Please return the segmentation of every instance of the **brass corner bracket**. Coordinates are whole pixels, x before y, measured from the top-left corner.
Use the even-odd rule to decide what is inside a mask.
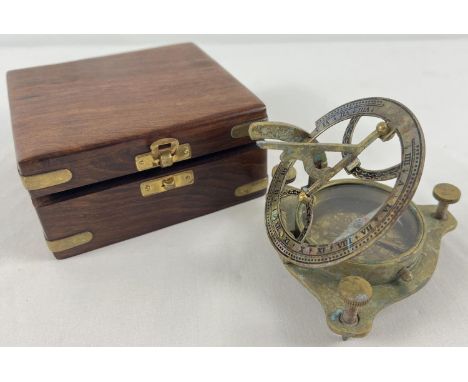
[[[50,250],[54,253],[61,252],[90,242],[93,238],[93,234],[89,231],[85,231],[77,234],[60,239],[56,240],[46,240],[47,245]]]
[[[236,188],[234,193],[236,197],[241,197],[254,193],[261,191],[266,189],[268,185],[268,177],[263,178],[240,186]]]
[[[42,189],[50,187],[69,182],[72,178],[72,172],[67,169],[61,169],[53,171],[34,175],[26,176],[21,176],[22,183],[26,189],[30,191]]]

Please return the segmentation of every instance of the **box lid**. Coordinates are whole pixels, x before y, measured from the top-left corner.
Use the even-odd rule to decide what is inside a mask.
[[[231,137],[231,129],[235,126],[266,118],[265,106],[258,98],[194,44],[188,43],[110,56],[11,71],[7,75],[12,124],[19,172],[32,196],[40,196],[86,185],[136,172],[152,165],[163,167],[179,160],[198,157],[249,143],[248,137],[235,138]]]

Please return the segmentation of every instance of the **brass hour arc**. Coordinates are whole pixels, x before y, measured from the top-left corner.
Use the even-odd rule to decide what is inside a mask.
[[[356,166],[347,172],[358,178],[368,180],[380,181],[389,180],[397,177],[400,169],[400,163],[391,167],[381,170],[369,170],[364,168],[359,165]],[[351,119],[345,131],[343,138],[343,144],[350,144],[352,140],[353,133],[360,118],[360,116],[356,116]],[[343,152],[342,156],[346,155]]]
[[[368,223],[355,232],[340,240],[327,244],[314,245],[298,239],[290,232],[281,218],[280,207],[281,196],[285,187],[287,173],[295,161],[283,153],[280,163],[274,175],[267,194],[265,213],[265,218],[268,235],[271,241],[280,254],[290,262],[305,267],[321,267],[334,264],[355,256],[362,252],[380,238],[396,221],[414,195],[422,173],[425,152],[423,134],[417,119],[405,106],[393,100],[382,98],[367,98],[348,103],[333,110],[316,122],[316,129],[309,135],[313,139],[332,126],[342,121],[362,116],[373,116],[381,118],[394,129],[400,141],[401,147],[401,163],[398,167],[397,177],[394,188],[385,202]],[[376,179],[382,179],[378,173]],[[320,147],[332,147],[330,145]]]

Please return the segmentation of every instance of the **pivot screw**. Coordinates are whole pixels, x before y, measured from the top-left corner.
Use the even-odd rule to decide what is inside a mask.
[[[367,304],[371,299],[373,291],[371,284],[366,280],[357,276],[349,276],[342,278],[338,286],[338,291],[345,304],[345,308],[340,317],[340,321],[344,324],[352,326],[356,325],[359,320],[358,313],[360,308]]]
[[[398,272],[398,276],[401,280],[405,282],[409,282],[413,280],[413,275],[411,271],[406,267],[404,267]]]
[[[381,122],[377,124],[376,129],[382,141],[387,141],[391,139],[392,139],[395,134],[395,129],[393,129],[385,122]]]
[[[442,183],[436,185],[433,190],[433,196],[439,203],[435,212],[433,216],[437,219],[442,220],[447,220],[448,206],[459,201],[461,196],[461,192],[456,186],[446,183]]]
[[[378,132],[380,136],[384,136],[388,134],[390,131],[390,129],[386,122],[381,122],[377,124],[376,129]]]

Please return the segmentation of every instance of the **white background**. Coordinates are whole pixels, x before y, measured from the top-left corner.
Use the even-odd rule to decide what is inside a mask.
[[[5,80],[3,74],[0,86],[0,318],[0,345],[336,345],[340,346],[407,345],[468,345],[468,328],[467,247],[467,211],[464,199],[450,209],[459,221],[459,227],[444,238],[438,267],[430,283],[417,294],[384,310],[376,317],[373,330],[367,338],[344,342],[328,330],[320,304],[285,270],[267,239],[263,223],[263,198],[63,261],[56,261],[46,248],[38,219],[16,172]],[[311,130],[316,119],[338,105],[361,97],[382,96],[396,99],[408,106],[417,116],[424,130],[427,150],[425,170],[414,201],[423,204],[433,203],[432,188],[438,182],[453,182],[466,194],[467,188],[466,120],[462,114],[467,109],[468,61],[468,39],[459,37],[373,37],[179,36],[121,36],[29,37],[0,38],[0,71],[65,61],[185,41],[194,41],[262,99],[267,106],[270,119],[289,122]],[[390,147],[388,151],[370,150],[363,159],[382,165],[392,164],[398,160],[398,147]],[[269,154],[269,168],[275,164],[278,155]]]

